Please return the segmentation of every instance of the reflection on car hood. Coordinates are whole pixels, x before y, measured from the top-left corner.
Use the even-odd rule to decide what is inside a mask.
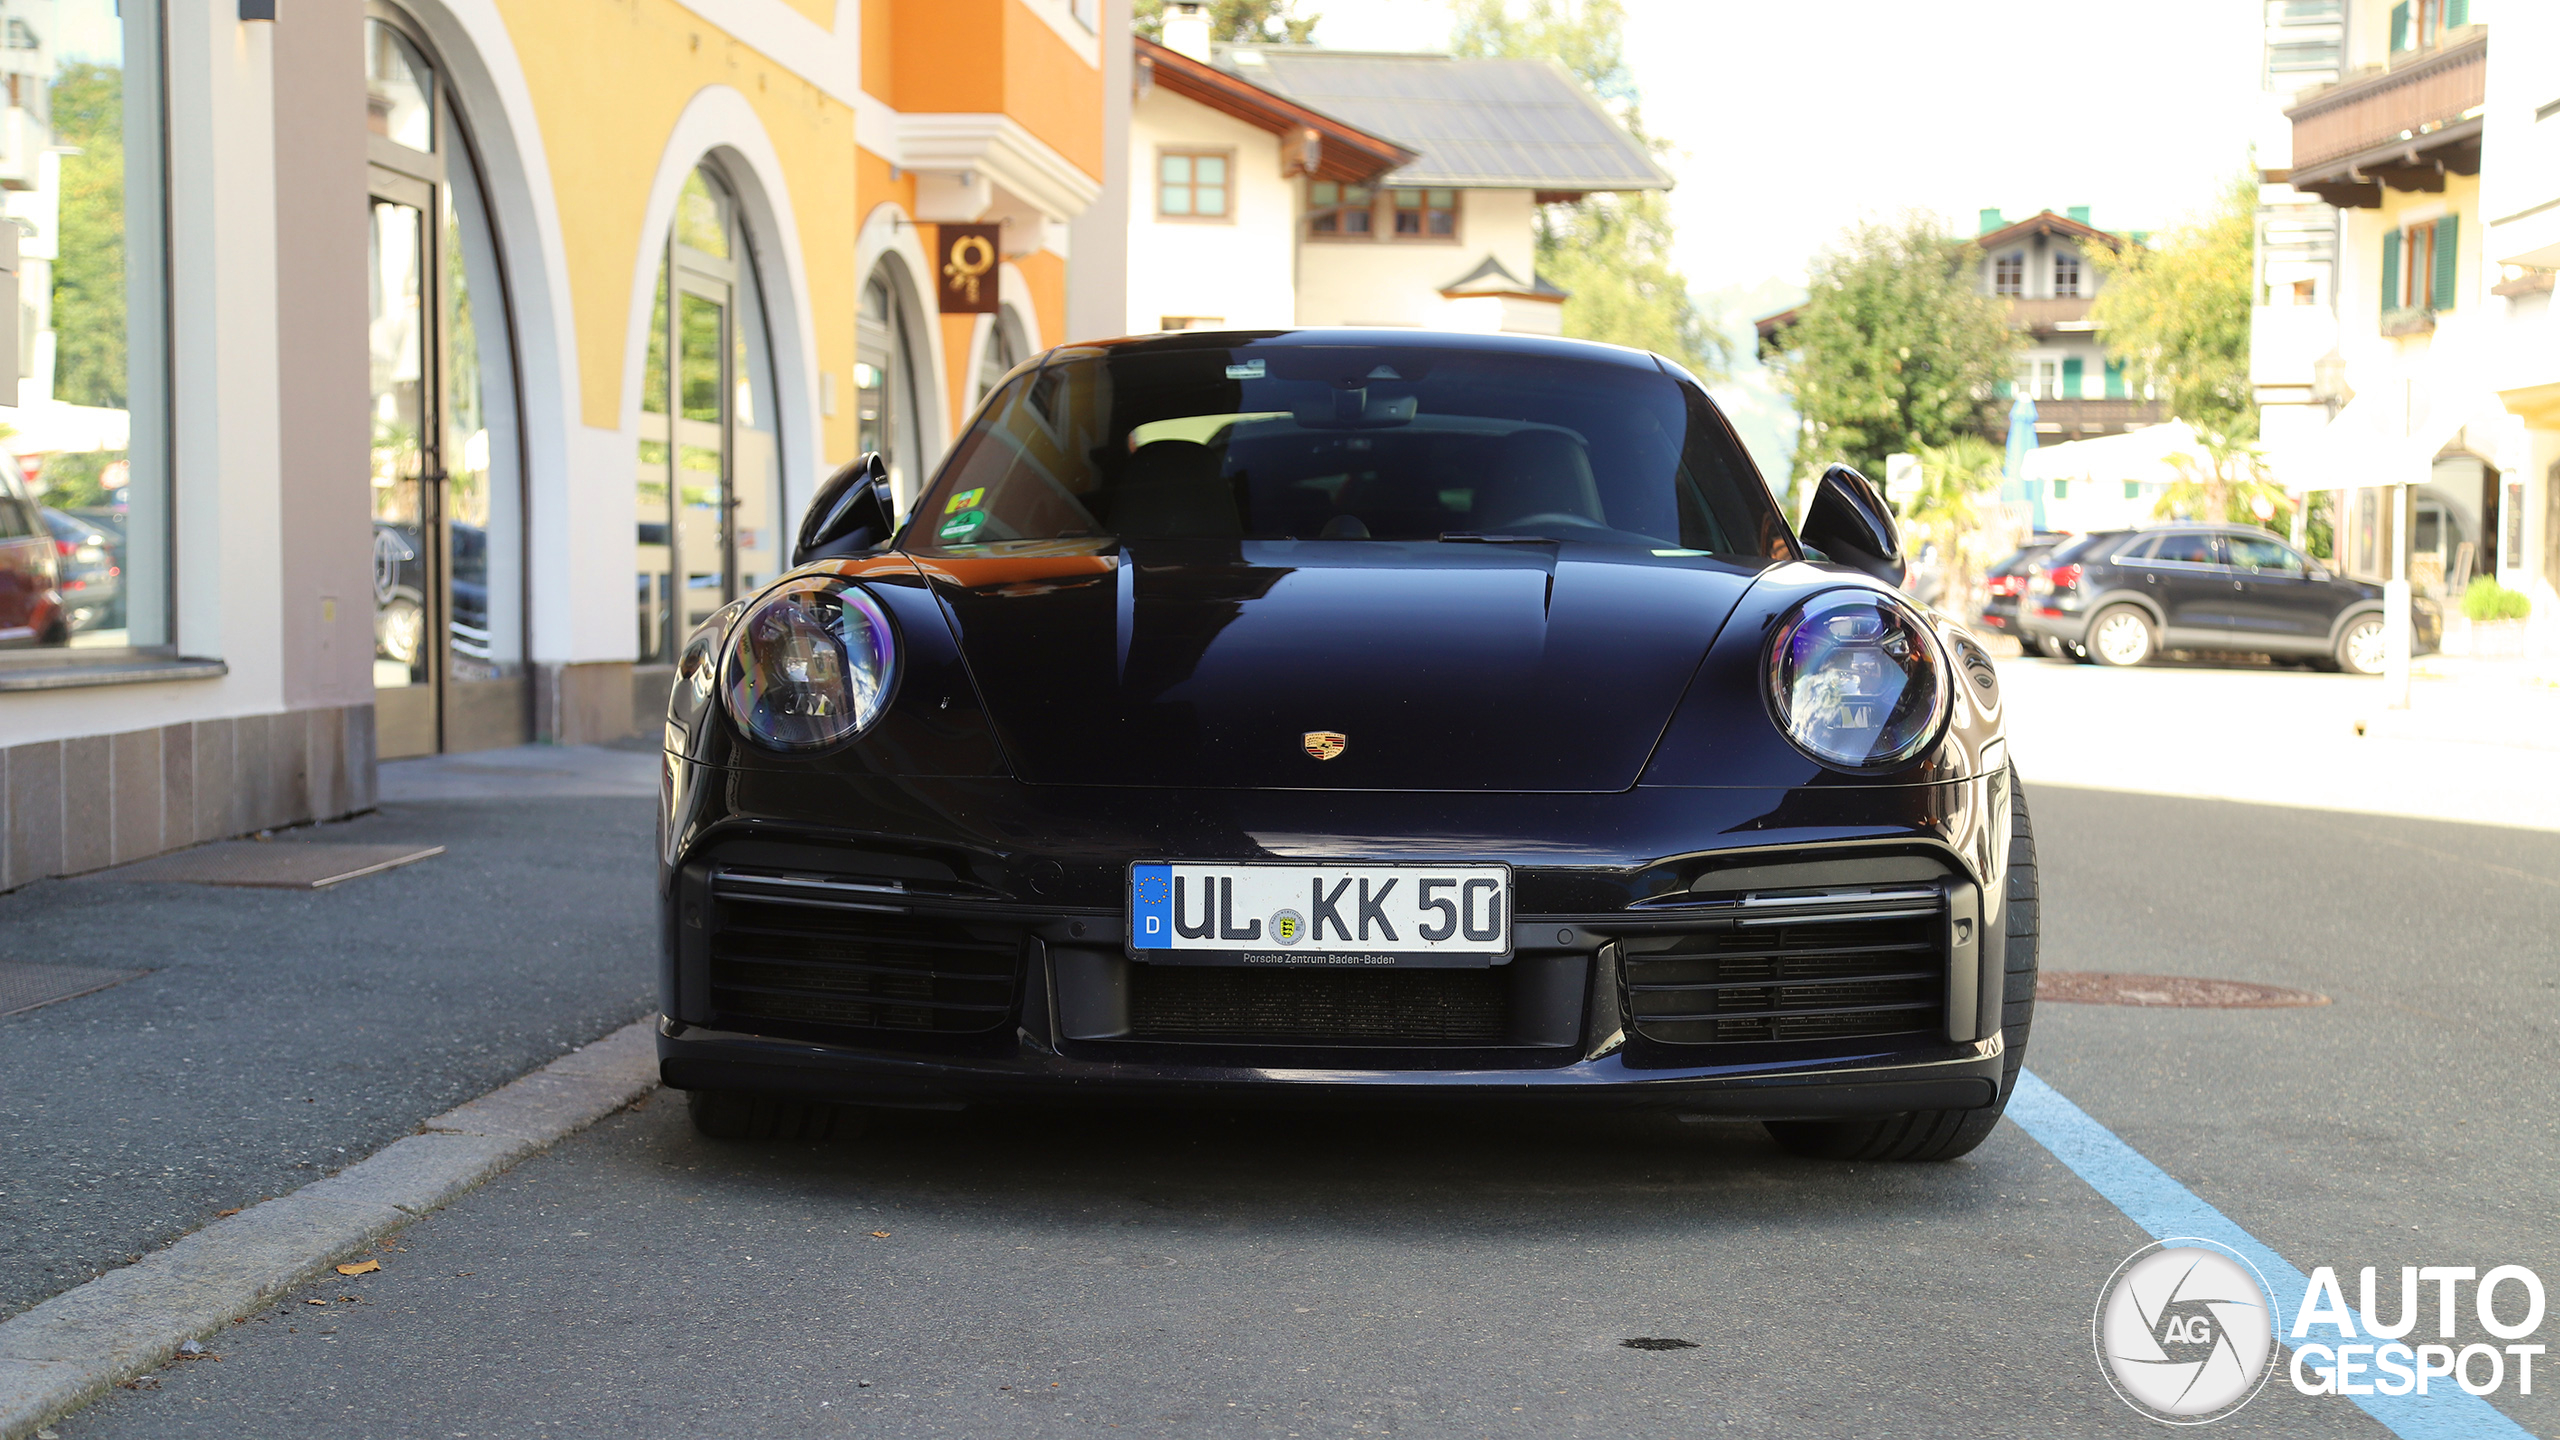
[[[1166,541],[1102,553],[917,558],[948,606],[968,665],[1019,775],[1034,783],[1307,788],[1613,791],[1632,786],[1705,650],[1759,566],[1603,546]],[[1326,761],[1309,755],[1309,732],[1340,732],[1342,753]]]

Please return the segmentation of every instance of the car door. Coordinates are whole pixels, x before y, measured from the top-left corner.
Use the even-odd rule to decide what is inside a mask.
[[[2146,556],[2122,562],[2127,575],[2155,602],[2165,620],[2164,647],[2210,648],[2230,644],[2237,580],[2226,563],[2220,537],[2210,532],[2170,530],[2159,535]]]
[[[2244,648],[2263,647],[2272,651],[2326,650],[2336,607],[2330,586],[2310,578],[2308,564],[2298,552],[2272,537],[2224,536],[2224,547],[2237,583],[2237,598],[2233,606],[2233,641]]]

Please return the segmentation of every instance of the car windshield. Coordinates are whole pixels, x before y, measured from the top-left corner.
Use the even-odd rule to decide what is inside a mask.
[[[1697,387],[1642,361],[1422,344],[1240,344],[1070,352],[1015,378],[987,402],[911,518],[905,545],[925,553],[984,554],[1029,546],[1133,540],[1454,541],[1568,540],[1711,553],[1790,558],[1793,547],[1767,488],[1721,417]]]
[[[2126,531],[2092,533],[2061,543],[2037,563],[2042,568],[2049,569],[2086,559],[2094,552],[2126,537]]]

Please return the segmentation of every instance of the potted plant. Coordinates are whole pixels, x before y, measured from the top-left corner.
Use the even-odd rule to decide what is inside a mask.
[[[2469,654],[2485,658],[2513,658],[2524,654],[2526,620],[2532,607],[2528,595],[2502,585],[2493,576],[2474,577],[2461,599],[2461,609],[2469,630]]]

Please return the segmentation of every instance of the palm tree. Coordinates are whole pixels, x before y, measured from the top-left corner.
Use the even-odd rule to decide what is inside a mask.
[[[1978,576],[2008,541],[2005,523],[1995,527],[1983,512],[1982,499],[1999,488],[2005,459],[2003,451],[1976,434],[1959,434],[1943,445],[1914,447],[1922,481],[1919,492],[1906,508],[1905,524],[1917,542],[1935,546],[1942,558],[1944,580],[1938,608],[1959,617],[1972,614],[1978,606]]]
[[[2184,453],[2171,454],[2167,462],[2179,477],[2162,493],[2153,513],[2160,518],[2185,518],[2228,523],[2270,525],[2278,514],[2290,510],[2294,501],[2271,478],[2261,450],[2255,443],[2219,433],[2198,432],[2198,445],[2203,457]]]

